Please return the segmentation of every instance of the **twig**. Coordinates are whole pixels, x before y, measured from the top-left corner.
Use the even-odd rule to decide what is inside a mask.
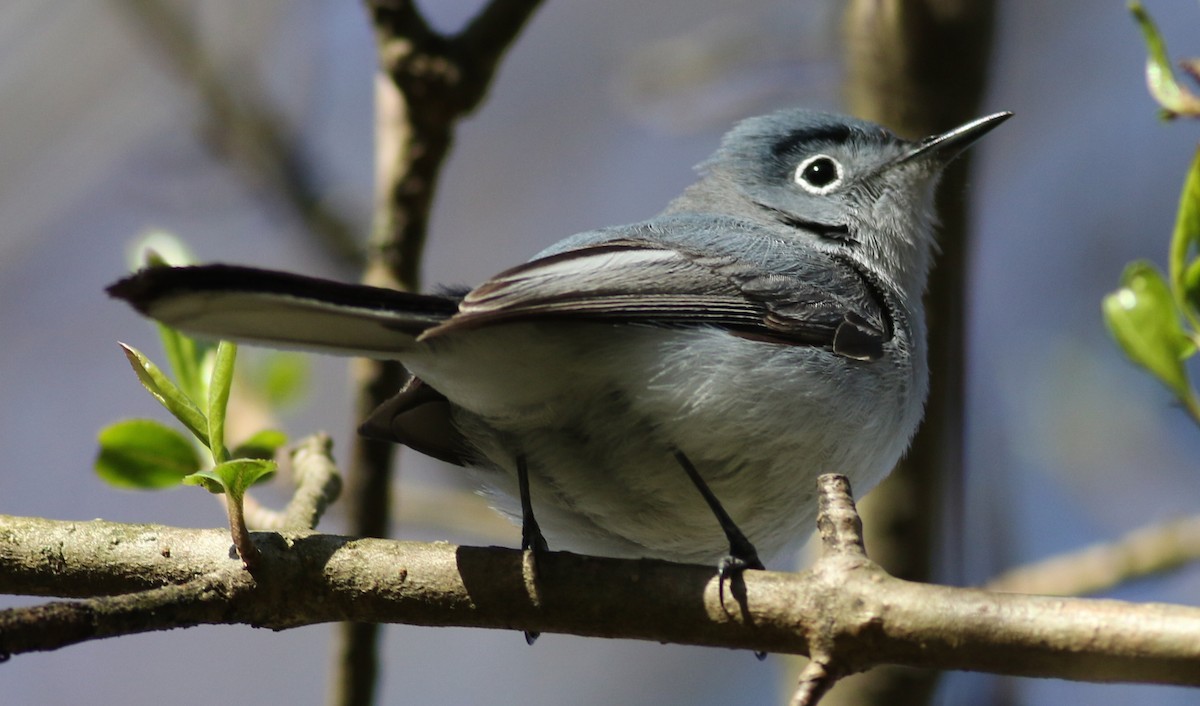
[[[291,451],[291,475],[296,487],[288,504],[281,512],[261,505],[247,493],[244,500],[247,525],[257,530],[290,530],[315,529],[328,506],[339,497],[342,486],[341,477],[331,455],[332,441],[327,434],[318,433],[301,440]]]
[[[202,131],[212,145],[246,176],[253,187],[286,205],[327,249],[345,265],[358,266],[363,262],[362,247],[356,236],[359,229],[343,214],[337,213],[326,205],[315,183],[303,149],[284,116],[266,101],[266,92],[255,87],[247,75],[232,76],[218,73],[200,41],[183,16],[179,4],[158,0],[119,0],[118,6],[124,7],[154,43],[170,67],[194,87],[207,111]]]
[[[801,672],[799,679],[799,685],[790,702],[790,706],[815,706],[836,681],[832,674],[825,668],[825,664],[822,660],[812,659]]]
[[[822,547],[822,560],[834,557],[847,557],[857,559],[866,559],[862,522],[854,503],[848,479],[844,476],[833,474],[818,476],[818,512],[817,525]]]
[[[877,565],[867,559],[863,538],[863,526],[852,497],[849,482],[845,476],[828,474],[818,477],[818,534],[821,544],[821,554],[811,570],[813,575],[825,579],[833,586],[840,580],[839,576],[847,571],[863,571],[883,573]],[[799,673],[797,688],[790,702],[791,706],[815,706],[843,675],[856,670],[841,656],[836,629],[818,629],[810,633],[808,639],[809,662]]]
[[[258,570],[261,563],[261,556],[256,546],[252,541],[245,519],[243,502],[237,502],[232,500],[226,495],[224,502],[229,520],[229,524],[235,549],[243,564],[244,568],[252,573]]]
[[[994,591],[1048,595],[1077,596],[1094,594],[1132,580],[1170,571],[1200,559],[1200,514],[1139,529],[1111,543],[1102,543],[1011,570],[989,581],[984,588]]]
[[[293,473],[297,488],[284,512],[283,530],[315,529],[327,506],[338,498],[342,485],[340,474],[332,458],[332,439],[324,433],[307,437],[291,453]]]
[[[492,0],[459,35],[445,36],[432,31],[411,0],[377,0],[368,3],[372,13],[382,71],[391,80],[378,82],[377,137],[379,141],[377,199],[368,275],[370,282],[417,290],[428,219],[437,177],[452,140],[457,120],[479,107],[501,58],[539,5],[538,0]]]

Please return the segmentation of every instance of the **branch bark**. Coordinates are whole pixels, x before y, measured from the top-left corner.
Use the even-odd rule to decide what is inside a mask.
[[[332,440],[327,434],[319,433],[302,439],[290,452],[292,477],[296,488],[286,507],[281,511],[272,510],[258,504],[248,492],[244,498],[246,521],[250,527],[260,530],[292,530],[315,529],[325,511],[340,495],[342,484],[341,476],[332,458]]]
[[[411,0],[367,0],[367,5],[375,31],[381,71],[376,83],[377,184],[374,221],[363,282],[412,291],[420,289],[420,267],[438,175],[450,150],[457,121],[482,103],[501,58],[539,5],[539,0],[491,0],[460,33],[448,37],[432,30]],[[357,437],[349,455],[347,496],[352,531],[360,536],[385,537],[391,508],[393,445]],[[378,625],[352,624],[342,627],[332,702],[348,706],[373,703],[377,668]],[[361,420],[399,389],[407,373],[396,362],[354,361],[350,370],[358,395],[354,413]]]
[[[522,551],[354,538],[305,532],[255,533],[262,563],[253,576],[241,568],[225,531],[0,516],[0,591],[86,600],[0,611],[0,655],[60,648],[87,640],[201,624],[246,624],[278,630],[328,621],[364,621],[553,632],[813,655],[825,673],[822,682],[884,663],[1096,681],[1131,681],[1200,686],[1200,607],[1030,596],[910,583],[889,576],[863,554],[858,520],[843,477],[823,477],[820,527],[827,552],[810,571],[794,574],[747,570],[722,604],[715,569],[647,560],[615,560],[552,552],[539,558],[537,579],[525,571]]]

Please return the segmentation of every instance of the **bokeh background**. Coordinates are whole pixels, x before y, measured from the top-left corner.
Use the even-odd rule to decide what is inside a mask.
[[[1098,305],[1128,260],[1144,256],[1163,263],[1180,184],[1198,138],[1196,124],[1160,124],[1143,84],[1143,43],[1122,2],[1012,0],[1000,3],[987,111],[1009,109],[1018,115],[978,147],[969,190],[976,206],[970,309],[968,443],[962,534],[944,563],[954,583],[977,584],[1002,570],[1200,508],[1199,433],[1156,384],[1124,361],[1103,330]],[[150,229],[166,229],[185,239],[198,257],[352,279],[270,187],[212,149],[205,101],[123,3],[94,0],[5,0],[0,15],[0,513],[220,527],[224,512],[197,488],[139,494],[106,487],[91,471],[97,429],[122,416],[164,416],[133,378],[115,342],[122,339],[158,355],[154,329],[101,291],[127,269],[130,244]],[[651,3],[548,0],[505,60],[487,103],[462,126],[437,199],[424,273],[427,283],[472,283],[572,232],[651,216],[692,179],[692,170],[735,119],[794,103],[836,110],[840,97],[840,4],[834,0],[661,0]],[[381,704],[779,704],[787,698],[786,665],[739,652],[546,635],[532,649],[515,633],[396,626],[386,629]],[[217,74],[281,116],[296,138],[322,203],[365,235],[372,201],[374,42],[361,4],[326,0],[177,0]],[[202,628],[98,642],[0,664],[0,702],[8,704],[323,703],[329,670],[332,628],[319,626],[278,633],[235,627]],[[1199,703],[1196,691],[951,674],[937,697],[942,704]],[[314,360],[308,401],[284,416],[294,436],[327,428],[344,450],[352,428],[344,360]],[[1197,4],[1148,0],[1175,55],[1199,55]],[[1200,569],[1195,567],[1111,592],[1123,599],[1197,603]],[[397,536],[516,545],[518,533],[480,535],[452,521],[439,526],[407,521],[402,505]],[[453,470],[405,453],[400,488],[456,487]],[[454,29],[477,9],[478,1],[429,0],[424,9],[439,29]],[[321,528],[340,529],[336,508]],[[283,492],[264,490],[262,500],[279,503]]]

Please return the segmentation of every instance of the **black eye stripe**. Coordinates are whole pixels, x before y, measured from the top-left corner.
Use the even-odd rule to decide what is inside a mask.
[[[778,156],[789,155],[805,147],[810,149],[814,146],[824,143],[838,145],[847,142],[856,131],[845,125],[824,125],[813,127],[805,128],[792,133],[781,139],[771,146],[772,154]]]

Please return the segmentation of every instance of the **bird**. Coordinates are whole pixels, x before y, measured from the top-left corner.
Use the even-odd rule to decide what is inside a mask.
[[[919,141],[903,139],[879,124],[835,114],[792,108],[742,120],[725,135],[715,153],[698,167],[699,177],[659,214],[641,222],[578,233],[471,289],[411,293],[235,265],[149,267],[116,282],[107,291],[149,317],[198,337],[400,361],[412,378],[363,422],[360,433],[402,444],[468,470],[496,508],[522,524],[522,547],[539,553],[553,547],[587,554],[718,564],[723,573],[756,568],[812,532],[816,510],[816,477],[843,473],[861,495],[885,477],[905,452],[921,419],[928,388],[926,325],[922,300],[935,250],[935,193],[942,170],[954,157],[1013,114],[996,112]]]

